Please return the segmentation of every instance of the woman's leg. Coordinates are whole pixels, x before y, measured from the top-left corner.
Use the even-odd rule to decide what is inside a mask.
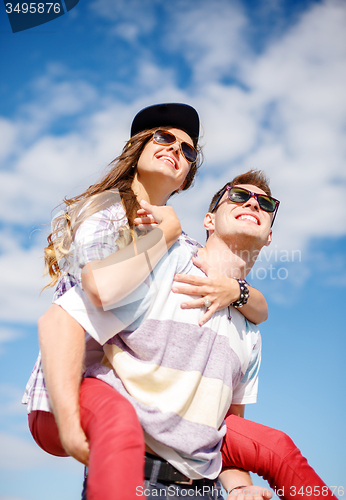
[[[80,403],[81,425],[89,441],[90,449],[87,488],[87,500],[94,500],[136,500],[136,487],[144,485],[144,453],[145,455],[143,432],[133,406],[111,386],[97,379],[88,378],[83,380],[80,391]],[[34,411],[29,414],[29,427],[36,442],[44,451],[57,456],[68,456],[60,443],[58,431],[53,414],[42,411]]]
[[[227,432],[223,442],[222,449],[223,465],[238,467],[258,474],[268,481],[270,485],[280,497],[294,500],[307,498],[311,500],[336,499],[336,498],[321,479],[310,466],[293,442],[285,433],[233,415],[226,417]]]
[[[111,386],[97,379],[91,378],[85,378],[82,383],[80,393],[80,407],[82,427],[89,441],[90,450],[87,489],[87,500],[94,500],[136,500],[136,488],[144,484],[144,441],[142,429],[133,406]]]

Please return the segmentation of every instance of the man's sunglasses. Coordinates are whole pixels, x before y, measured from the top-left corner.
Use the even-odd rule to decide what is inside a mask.
[[[253,192],[244,188],[230,186],[226,186],[221,192],[211,211],[212,214],[214,212],[225,191],[228,191],[228,199],[232,202],[241,204],[246,203],[252,196],[256,199],[261,209],[269,213],[275,213],[272,221],[271,226],[273,225],[280,202],[280,201],[268,195],[264,195]]]
[[[195,148],[186,142],[182,141],[182,143],[173,133],[163,130],[157,130],[153,135],[153,142],[157,144],[166,146],[174,144],[177,140],[180,144],[180,150],[184,158],[190,163],[194,163],[197,159],[197,152]]]

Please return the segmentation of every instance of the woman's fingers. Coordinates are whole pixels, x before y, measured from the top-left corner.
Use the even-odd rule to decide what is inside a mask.
[[[200,325],[198,326],[203,326],[212,316],[217,310],[217,306],[214,305],[216,304],[212,304],[209,308],[206,309],[206,311],[200,319],[198,324]]]
[[[208,287],[204,286],[197,286],[189,285],[187,286],[177,285],[173,284],[172,291],[175,293],[190,295],[197,295],[205,297],[208,293],[212,293],[214,291]]]
[[[158,224],[152,216],[144,216],[140,217],[136,217],[134,220],[134,224],[137,226],[144,225],[149,225],[153,226],[153,225],[157,226]]]
[[[185,302],[181,303],[181,308],[183,309],[187,309],[200,308],[205,307],[205,297],[201,298]]]
[[[207,278],[206,278],[195,276],[184,274],[175,274],[174,278],[174,282],[175,281],[187,284],[192,285],[202,286],[209,283],[211,281]]]
[[[199,259],[195,257],[192,257],[193,264],[203,272],[204,272],[205,275],[208,276],[211,269],[211,267],[206,261]]]

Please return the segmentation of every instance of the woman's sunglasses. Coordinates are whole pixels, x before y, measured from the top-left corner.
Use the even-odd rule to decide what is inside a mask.
[[[241,204],[246,203],[252,196],[256,199],[261,209],[269,213],[275,212],[271,225],[273,225],[280,202],[280,201],[268,195],[264,195],[253,192],[244,188],[228,186],[226,186],[222,191],[220,195],[216,201],[211,211],[213,213],[226,190],[228,191],[228,199],[232,202]]]
[[[182,141],[182,142],[173,134],[167,131],[163,130],[157,130],[153,136],[153,142],[157,144],[166,146],[174,144],[177,140],[180,144],[180,149],[181,153],[186,160],[190,163],[194,163],[197,159],[197,152],[195,148],[186,142]]]

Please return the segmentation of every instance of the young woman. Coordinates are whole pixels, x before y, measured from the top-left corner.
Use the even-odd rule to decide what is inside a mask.
[[[68,210],[53,221],[53,228],[46,251],[46,263],[54,284],[58,283],[54,299],[76,284],[82,287],[91,302],[106,309],[126,296],[146,279],[153,267],[181,234],[180,224],[171,208],[164,205],[171,194],[190,188],[198,167],[197,146],[199,130],[198,115],[192,107],[181,104],[167,104],[145,108],[135,118],[132,125],[131,136],[122,153],[111,165],[111,170],[102,179],[79,196],[65,201]],[[88,483],[88,499],[134,498],[135,487],[143,482],[143,463],[144,443],[141,429],[133,406],[111,387],[96,379],[81,379],[84,371],[102,358],[103,350],[68,314],[54,304],[39,322],[39,333],[42,361],[40,355],[29,381],[23,401],[28,405],[30,429],[36,442],[47,452],[59,456],[70,455],[89,466]],[[222,308],[240,298],[239,284],[234,280],[217,277],[203,282],[200,292],[207,308],[202,323],[218,308]],[[258,290],[251,289],[248,303],[241,311],[257,324],[265,319],[267,312],[265,300]],[[133,228],[140,223],[153,223],[155,230],[138,238]],[[196,299],[189,307],[201,307]],[[109,435],[104,429],[112,429],[111,442]]]

